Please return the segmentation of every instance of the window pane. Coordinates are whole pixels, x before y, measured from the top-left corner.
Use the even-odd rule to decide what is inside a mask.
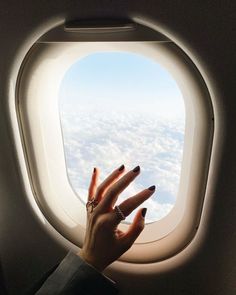
[[[125,52],[98,52],[84,57],[76,62],[66,73],[61,84],[59,95],[59,108],[64,145],[68,178],[76,194],[85,204],[87,196],[87,191],[93,167],[97,167],[101,170],[100,181],[122,164],[125,164],[127,170],[139,165],[141,166],[141,174],[121,195],[118,200],[118,204],[124,199],[137,193],[141,190],[154,184],[157,186],[155,194],[142,205],[148,207],[146,222],[151,222],[159,220],[168,214],[175,204],[178,189],[181,167],[184,138],[185,118],[185,111],[182,95],[175,81],[168,72],[155,61],[141,55]],[[132,221],[133,214],[126,221]]]

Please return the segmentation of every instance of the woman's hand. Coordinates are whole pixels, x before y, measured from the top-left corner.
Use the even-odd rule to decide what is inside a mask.
[[[95,168],[92,177],[89,189],[87,207],[88,211],[87,216],[87,223],[86,234],[84,244],[80,253],[81,258],[96,268],[97,270],[102,271],[110,264],[116,260],[131,247],[143,229],[145,224],[144,219],[147,209],[143,208],[138,211],[134,219],[127,232],[122,232],[117,228],[122,219],[121,215],[113,208],[119,195],[140,173],[140,167],[138,166],[123,175],[125,168],[123,164],[121,167],[115,170],[97,187],[99,170]],[[152,186],[127,199],[118,206],[125,217],[129,215],[132,211],[152,195],[155,190],[155,186]],[[92,206],[96,203],[96,207]]]

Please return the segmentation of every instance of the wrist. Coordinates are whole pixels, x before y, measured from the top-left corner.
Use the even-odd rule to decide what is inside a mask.
[[[106,268],[104,267],[97,261],[92,257],[88,255],[82,250],[76,254],[87,263],[100,272],[101,272]]]

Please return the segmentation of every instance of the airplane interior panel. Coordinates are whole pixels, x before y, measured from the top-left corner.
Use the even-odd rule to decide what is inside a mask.
[[[3,1],[0,7],[0,178],[0,295],[49,294],[117,294],[216,295],[236,295],[236,180],[236,137],[235,133],[236,115],[235,89],[236,43],[236,1],[180,1],[144,0],[110,1],[106,0],[46,1]],[[81,275],[68,280],[79,287],[56,289],[76,268],[72,261],[64,275],[53,281],[54,289],[47,288],[47,283],[62,270],[65,259],[80,262],[92,277]],[[101,243],[107,246],[110,251],[99,250],[99,240],[93,245],[98,257],[86,256],[89,232],[99,219],[98,229],[106,236]],[[101,262],[114,252],[120,241],[130,243],[104,266]],[[107,231],[111,230],[112,221],[115,229],[113,237],[118,244],[109,243]],[[96,188],[98,176],[105,186]],[[86,288],[80,285],[84,277]],[[103,229],[105,218],[109,221]],[[38,281],[38,287],[32,288]]]

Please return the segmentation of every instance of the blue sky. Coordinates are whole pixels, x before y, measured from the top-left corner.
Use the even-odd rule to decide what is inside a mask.
[[[101,180],[122,164],[126,164],[127,170],[140,164],[142,173],[136,181],[130,185],[120,197],[119,202],[146,187],[155,184],[158,189],[151,199],[143,205],[148,207],[147,221],[151,222],[160,219],[169,213],[175,202],[178,189],[184,139],[185,110],[181,93],[176,83],[167,71],[154,61],[140,55],[121,52],[102,52],[89,55],[78,61],[67,71],[62,82],[59,95],[59,103],[62,131],[64,143],[68,177],[72,186],[80,198],[85,202],[87,195],[87,190],[93,167],[99,167],[101,171]]]
[[[175,81],[167,71],[154,61],[150,59],[137,54],[133,54],[121,52],[101,52],[89,55],[75,63],[65,75],[61,89],[62,96],[66,96],[69,104],[75,104],[79,103],[80,105],[95,104],[104,106],[113,104],[117,109],[124,106],[128,109],[140,110],[162,115],[171,117],[184,115],[184,105],[181,93]]]

